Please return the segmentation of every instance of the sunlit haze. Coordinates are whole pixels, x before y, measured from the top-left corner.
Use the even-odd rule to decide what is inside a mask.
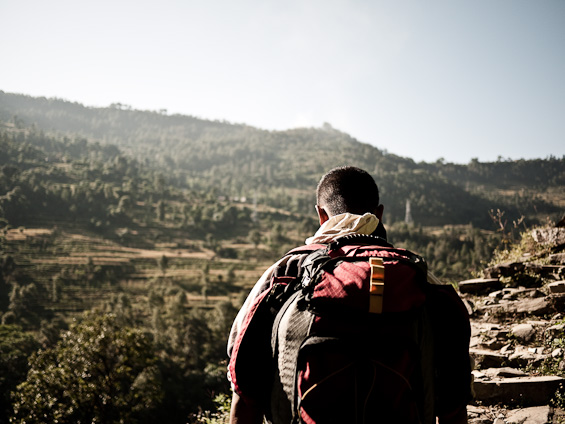
[[[472,157],[484,161],[565,155],[565,1],[554,0],[394,1],[216,1],[168,0],[152,1],[0,0],[0,44],[1,48],[0,91],[57,98],[103,107],[119,102],[137,109],[159,110],[244,124],[271,130],[282,130],[297,127],[320,127],[326,122],[355,138],[395,154],[429,162],[442,158],[449,162],[468,163]]]

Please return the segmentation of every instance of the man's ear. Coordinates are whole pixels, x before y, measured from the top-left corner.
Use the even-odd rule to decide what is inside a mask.
[[[380,204],[377,208],[376,212],[375,213],[376,217],[380,220],[378,221],[382,221],[382,218],[384,210],[384,205]]]
[[[323,225],[329,218],[329,216],[323,207],[321,207],[318,205],[316,205],[316,209],[319,219],[320,226],[321,225]]]

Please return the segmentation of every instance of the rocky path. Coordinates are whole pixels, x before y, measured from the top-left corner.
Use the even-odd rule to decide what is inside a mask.
[[[469,422],[473,424],[530,424],[565,423],[565,411],[549,402],[561,385],[565,386],[565,325],[565,254],[557,253],[533,260],[526,254],[522,261],[504,264],[485,270],[486,278],[470,280],[459,283],[460,295],[466,304],[472,320],[472,334],[470,350],[474,363],[474,383],[475,401],[468,409]],[[565,244],[552,242],[552,252],[563,250]],[[564,394],[558,406],[565,404]]]

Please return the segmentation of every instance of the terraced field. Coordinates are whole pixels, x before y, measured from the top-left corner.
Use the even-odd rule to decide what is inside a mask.
[[[188,307],[212,307],[219,302],[227,300],[236,302],[242,291],[251,287],[264,270],[271,263],[264,261],[219,258],[212,250],[203,247],[202,243],[194,244],[190,249],[178,247],[178,243],[157,243],[154,249],[130,247],[93,235],[80,234],[55,228],[19,228],[5,231],[4,254],[14,259],[14,272],[18,274],[18,281],[27,281],[36,285],[41,295],[37,300],[38,305],[55,314],[63,317],[97,307],[102,307],[118,294],[125,294],[132,305],[146,303],[150,290],[155,287],[168,288],[164,293],[176,294],[181,288],[185,294]],[[252,245],[230,244],[233,249],[251,249]]]

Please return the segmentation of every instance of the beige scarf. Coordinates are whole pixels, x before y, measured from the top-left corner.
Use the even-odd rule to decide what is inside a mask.
[[[323,244],[331,242],[339,237],[352,234],[363,234],[368,235],[373,233],[378,226],[379,220],[375,215],[368,213],[363,215],[359,215],[348,213],[344,213],[329,218],[318,230],[314,235],[305,241],[306,244]]]

